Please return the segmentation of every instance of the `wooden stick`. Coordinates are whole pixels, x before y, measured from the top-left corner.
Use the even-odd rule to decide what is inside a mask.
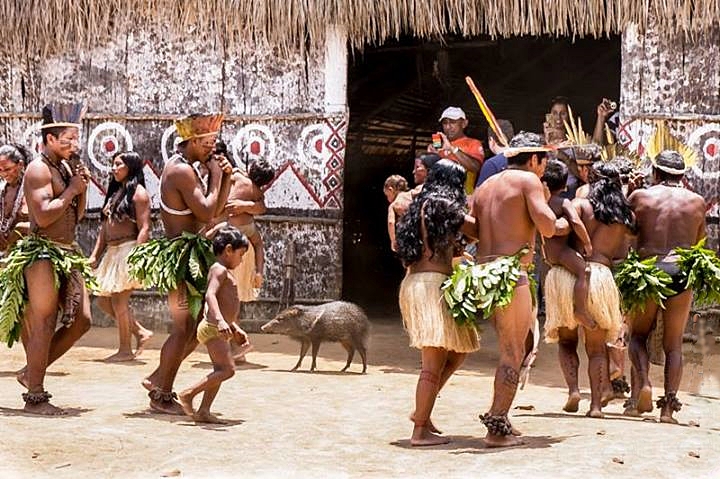
[[[503,147],[509,147],[509,142],[500,128],[498,122],[471,78],[468,75],[465,79],[479,106],[486,120],[498,139],[500,143]]]

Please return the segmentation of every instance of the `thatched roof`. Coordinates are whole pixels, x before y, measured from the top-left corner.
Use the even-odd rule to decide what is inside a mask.
[[[281,51],[302,50],[308,45],[322,40],[327,25],[338,24],[346,28],[351,46],[361,48],[366,44],[375,44],[406,34],[435,39],[444,35],[507,37],[515,35],[598,36],[621,33],[628,23],[636,23],[642,32],[648,25],[658,25],[661,31],[694,35],[718,23],[720,16],[720,0],[344,0],[0,0],[0,18],[4,20],[3,52],[18,56],[43,57],[57,52],[87,49],[138,28],[148,28],[168,34],[194,31],[193,35],[206,35],[220,43],[231,46],[243,40],[268,41]]]

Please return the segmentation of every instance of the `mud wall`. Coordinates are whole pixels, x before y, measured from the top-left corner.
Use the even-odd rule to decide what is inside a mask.
[[[708,245],[718,251],[720,231],[720,207],[718,203],[718,178],[720,174],[720,64],[717,60],[720,55],[720,28],[712,29],[693,39],[666,35],[657,30],[651,29],[644,35],[639,35],[636,28],[630,26],[623,35],[622,57],[621,104],[622,124],[620,130],[619,140],[642,155],[646,144],[655,129],[656,121],[665,120],[672,133],[697,152],[698,162],[686,175],[687,186],[704,196],[707,204]]]
[[[22,142],[39,149],[37,130],[41,106],[50,101],[86,101],[89,110],[82,129],[83,156],[94,176],[89,192],[89,217],[79,228],[79,241],[87,253],[93,245],[98,228],[98,209],[102,205],[112,156],[117,150],[135,149],[146,161],[146,179],[155,210],[158,206],[159,175],[172,147],[175,134],[172,119],[191,112],[225,112],[226,118],[221,135],[238,163],[245,164],[264,157],[278,169],[276,178],[266,191],[268,213],[257,220],[266,245],[266,279],[259,302],[276,302],[282,294],[283,259],[288,242],[294,241],[297,245],[295,294],[299,300],[313,303],[341,297],[343,176],[347,122],[345,34],[329,26],[324,43],[312,46],[303,53],[280,57],[270,44],[248,44],[232,51],[193,35],[177,40],[166,39],[161,32],[137,31],[90,51],[43,60],[30,59],[21,65],[0,57],[0,142]],[[154,236],[163,234],[155,213]]]

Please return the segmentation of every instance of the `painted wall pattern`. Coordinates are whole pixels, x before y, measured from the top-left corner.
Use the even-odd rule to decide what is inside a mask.
[[[344,82],[331,96],[336,106],[327,108],[328,65],[344,67],[346,62],[344,36],[337,37],[342,57],[328,56],[327,45],[317,45],[291,58],[278,59],[270,45],[246,45],[230,52],[222,46],[186,38],[181,42],[170,41],[157,32],[134,32],[91,51],[15,65],[0,56],[0,142],[19,141],[39,150],[38,112],[47,101],[86,101],[89,109],[81,131],[82,157],[93,173],[88,197],[91,210],[102,207],[113,153],[131,148],[145,159],[146,182],[154,208],[158,207],[159,175],[174,146],[175,133],[172,119],[187,113],[224,111],[226,116],[221,135],[236,162],[242,165],[265,157],[279,172],[265,192],[269,213],[283,216],[257,221],[266,241],[266,282],[260,297],[277,298],[279,286],[273,282],[283,276],[282,261],[287,243],[294,240],[298,249],[296,296],[312,300],[339,299],[342,274],[342,226],[343,174],[348,116],[346,103],[337,104],[337,98],[345,99]],[[78,229],[79,242],[87,252],[95,240],[98,219],[90,219]],[[154,221],[153,235],[163,234],[159,221]],[[346,79],[344,70],[332,74]]]
[[[686,185],[705,198],[707,205],[706,216],[709,246],[717,251],[720,247],[720,189],[718,185],[720,177],[720,64],[716,61],[720,54],[720,29],[715,29],[692,41],[662,36],[656,31],[650,30],[642,37],[632,25],[623,35],[622,58],[621,111],[623,122],[618,131],[618,140],[642,156],[647,142],[653,133],[657,121],[664,120],[674,135],[696,150],[699,162],[686,174]]]

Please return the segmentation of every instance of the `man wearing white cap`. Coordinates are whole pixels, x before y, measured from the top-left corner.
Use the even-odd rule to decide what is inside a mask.
[[[467,171],[467,177],[465,185],[465,190],[468,195],[473,193],[476,177],[484,160],[484,149],[481,141],[465,136],[464,129],[469,125],[464,111],[458,107],[451,106],[445,109],[439,118],[443,132],[434,135],[433,143],[428,146],[428,151],[439,154],[443,158],[449,159],[463,166]]]

